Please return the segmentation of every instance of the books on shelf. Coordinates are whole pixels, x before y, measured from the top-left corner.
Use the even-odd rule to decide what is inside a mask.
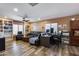
[[[1,36],[7,37],[12,35],[12,29],[13,27],[11,19],[10,21],[8,20],[4,21],[6,20],[0,20],[0,36],[3,37]],[[2,33],[2,34],[1,35],[1,33]]]

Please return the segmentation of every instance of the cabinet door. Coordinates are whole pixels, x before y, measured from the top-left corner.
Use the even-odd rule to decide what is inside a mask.
[[[0,38],[0,51],[5,50],[5,38]]]
[[[70,23],[70,27],[73,29],[78,29],[79,27],[79,20],[75,20],[77,21],[71,21]]]
[[[73,20],[75,21],[70,21],[70,44],[73,45],[79,45],[79,20]]]

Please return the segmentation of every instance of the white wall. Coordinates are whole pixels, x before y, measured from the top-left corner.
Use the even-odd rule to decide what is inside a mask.
[[[32,27],[33,29],[33,31],[40,31],[40,28],[38,24],[36,23],[34,23]]]

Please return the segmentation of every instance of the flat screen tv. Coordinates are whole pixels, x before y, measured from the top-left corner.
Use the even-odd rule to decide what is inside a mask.
[[[18,34],[22,34],[22,31],[19,31]]]
[[[46,32],[49,33],[50,31],[50,29],[46,29]]]

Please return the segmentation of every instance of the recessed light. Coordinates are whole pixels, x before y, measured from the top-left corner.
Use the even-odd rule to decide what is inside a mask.
[[[40,20],[40,18],[37,19]]]
[[[14,8],[13,11],[18,12],[18,8]]]
[[[74,19],[76,18],[71,18],[72,21],[76,20]]]
[[[3,18],[4,21],[8,19],[5,19]]]
[[[6,16],[4,16],[4,18],[9,18]]]

